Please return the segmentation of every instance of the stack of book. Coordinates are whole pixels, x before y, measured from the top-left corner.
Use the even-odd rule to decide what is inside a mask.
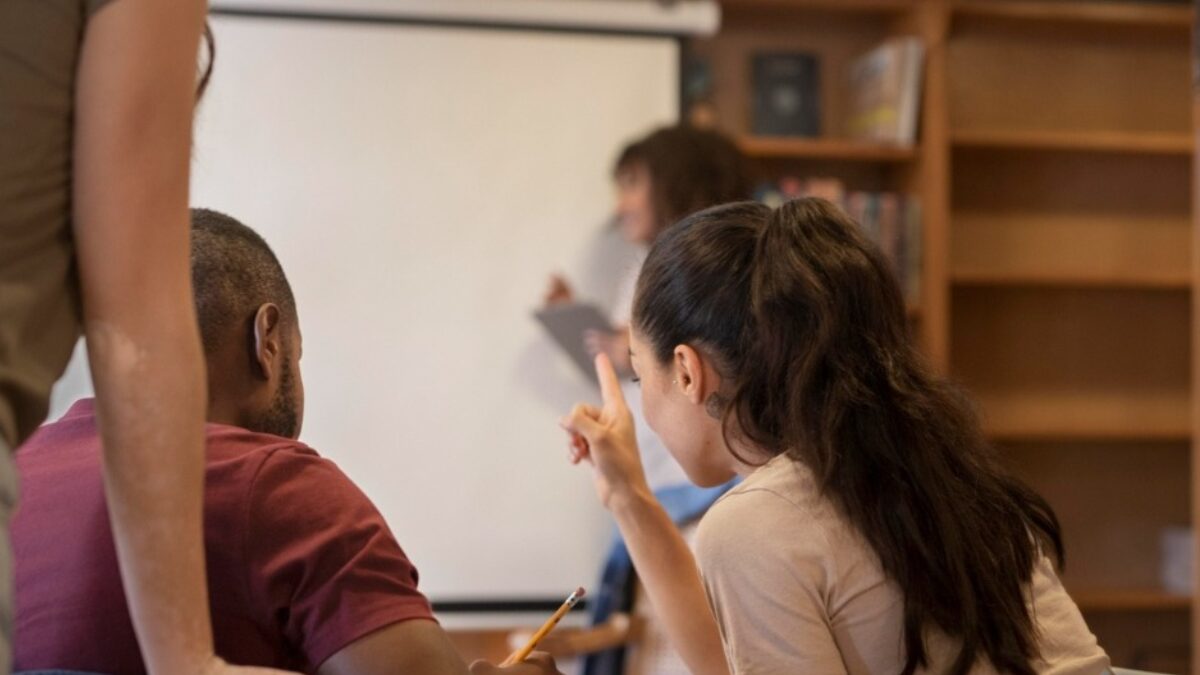
[[[841,180],[830,178],[810,178],[786,177],[775,183],[762,185],[756,192],[756,199],[775,209],[786,201],[806,197],[820,197],[840,206],[861,229],[868,238],[876,244],[891,263],[907,302],[912,307],[919,303],[921,273],[921,252],[922,226],[920,204],[916,196],[890,192],[847,191]]]

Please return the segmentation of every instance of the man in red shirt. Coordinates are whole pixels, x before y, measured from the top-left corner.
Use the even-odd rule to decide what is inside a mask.
[[[300,374],[301,338],[294,298],[281,266],[263,239],[238,221],[214,211],[193,211],[191,272],[209,379],[205,516],[205,535],[210,602],[217,653],[231,663],[279,667],[324,675],[466,675],[467,667],[433,617],[429,603],[417,588],[418,575],[373,504],[333,463],[298,441],[303,412],[303,387]],[[62,668],[120,675],[145,673],[125,599],[104,498],[100,436],[92,400],[82,400],[57,422],[42,427],[17,455],[24,499],[11,525],[16,564],[16,670]],[[541,655],[508,670],[477,662],[469,671],[475,674],[545,675],[559,672],[548,656]]]

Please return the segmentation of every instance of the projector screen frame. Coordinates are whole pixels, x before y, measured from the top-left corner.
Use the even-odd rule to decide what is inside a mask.
[[[679,56],[674,77],[678,102],[677,119],[683,120],[686,103],[684,95],[686,58],[689,36],[676,32],[528,23],[436,19],[397,15],[255,7],[250,3],[225,1],[213,3],[209,13],[214,16],[256,21],[287,21],[390,25],[428,28],[465,29],[469,30],[589,35],[667,40],[673,42]],[[506,625],[507,617],[541,614],[556,609],[562,602],[561,597],[520,595],[516,596],[455,596],[451,598],[429,597],[434,611],[449,627],[477,629],[496,621]],[[574,607],[567,622],[578,624],[589,611],[586,597]]]

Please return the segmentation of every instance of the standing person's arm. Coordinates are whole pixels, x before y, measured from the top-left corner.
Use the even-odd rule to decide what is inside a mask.
[[[104,445],[104,477],[117,552],[132,618],[149,673],[163,675],[223,672],[226,668],[214,654],[205,577],[202,532],[203,440],[206,388],[189,272],[188,184],[198,45],[207,7],[203,0],[113,0],[90,19],[82,46],[77,80],[73,180],[73,221],[82,291],[84,324]]]
[[[698,675],[728,675],[729,670],[716,621],[709,607],[695,559],[676,526],[654,497],[645,479],[637,447],[632,418],[622,395],[618,378],[607,356],[602,354],[595,359],[604,403],[602,409],[580,404],[561,422],[567,431],[587,441],[586,449],[576,444],[572,460],[592,463],[597,492],[603,504],[614,515],[642,584],[672,644],[692,672]]]

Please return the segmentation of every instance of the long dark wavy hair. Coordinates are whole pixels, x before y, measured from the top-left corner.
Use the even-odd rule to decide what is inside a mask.
[[[1033,675],[1032,661],[1038,657],[1037,634],[1023,591],[1043,550],[1052,550],[1061,565],[1063,548],[1058,520],[1045,500],[1004,471],[983,434],[973,405],[957,387],[933,375],[911,342],[901,292],[883,255],[839,208],[821,199],[801,199],[773,209],[746,201],[711,208],[684,219],[660,235],[644,264],[635,298],[633,325],[652,347],[660,364],[668,363],[677,344],[690,344],[712,357],[724,381],[717,400],[727,441],[736,438],[773,455],[783,454],[811,469],[821,490],[867,541],[904,598],[905,674],[929,664],[923,636],[934,628],[962,643],[950,673],[965,674],[984,656],[1000,671]]]

